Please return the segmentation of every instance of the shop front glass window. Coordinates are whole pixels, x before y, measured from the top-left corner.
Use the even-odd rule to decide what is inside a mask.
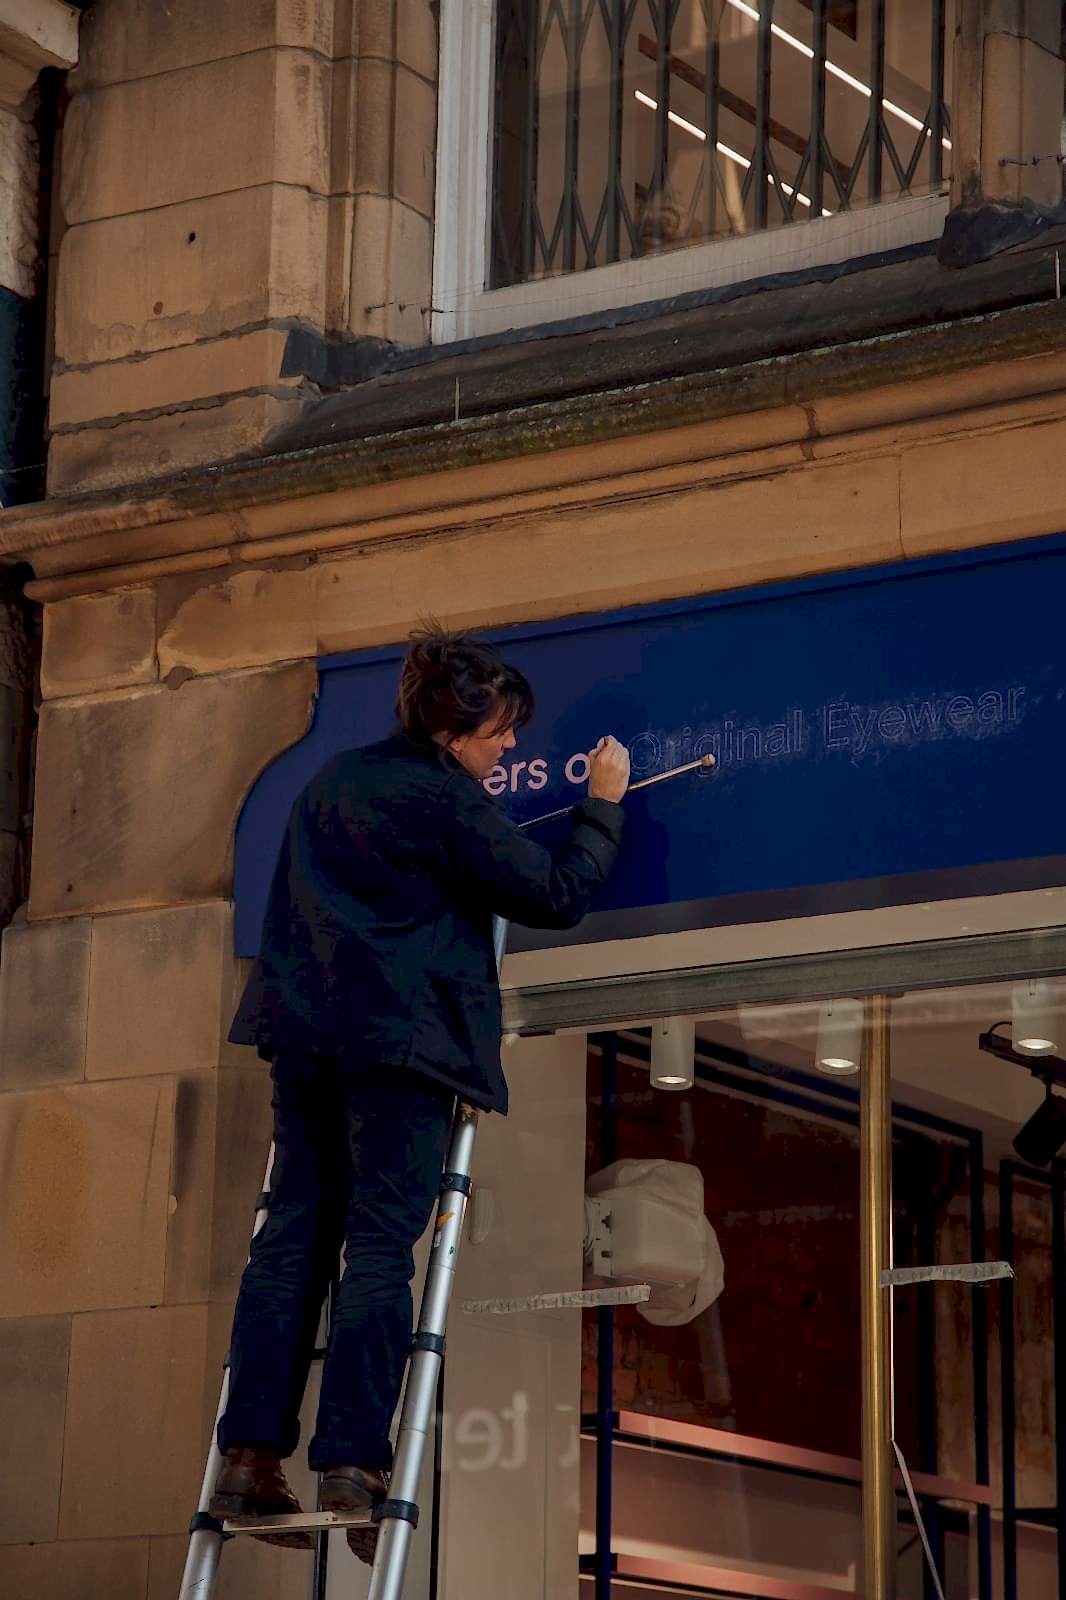
[[[753,1592],[759,1578],[806,1584],[809,1593],[857,1591],[860,1533],[859,1147],[856,1096],[810,1070],[810,1044],[791,1015],[761,1015],[746,1026],[743,1011],[699,1020],[691,1089],[661,1089],[652,1081],[651,1038],[638,1032],[599,1039],[589,1058],[588,1166],[590,1175],[663,1162],[697,1173],[712,1238],[703,1245],[712,1279],[701,1290],[715,1298],[692,1317],[680,1292],[674,1312],[634,1306],[585,1316],[583,1373],[584,1456],[582,1557],[583,1593],[595,1593],[597,1474],[611,1448],[611,1542],[617,1573],[661,1586],[694,1585],[709,1593]],[[613,1347],[610,1403],[613,1445],[607,1443],[601,1359]],[[712,1281],[719,1252],[721,1281]]]
[[[1055,1375],[1055,1297],[1064,1293],[1062,1144],[1066,1143],[1066,1105],[1054,1090],[1066,1077],[1066,1013],[1066,986],[1060,979],[907,994],[892,1002],[891,1059],[896,1138],[894,1157],[894,1232],[897,1264],[951,1268],[973,1260],[1006,1261],[1015,1274],[980,1289],[947,1278],[894,1291],[897,1436],[919,1488],[919,1507],[949,1595],[1053,1600],[1060,1594],[1057,1559],[1056,1438],[1066,1443],[1066,1417],[1058,1417]],[[899,1595],[919,1599],[930,1593],[913,1518],[901,1505]]]
[[[862,1496],[863,1343],[861,1333],[860,1096],[866,1091],[861,1000],[734,1008],[693,1019],[692,1085],[656,1086],[656,1027],[591,1036],[588,1058],[587,1186],[594,1201],[644,1184],[661,1207],[645,1206],[642,1236],[630,1210],[619,1209],[622,1260],[633,1250],[666,1281],[673,1259],[655,1232],[670,1216],[694,1253],[685,1284],[656,1290],[650,1303],[583,1314],[581,1594],[595,1600],[641,1588],[814,1600],[864,1592]],[[894,1468],[895,1514],[887,1560],[898,1600],[961,1600],[1051,1600],[1058,1595],[1055,1441],[1066,1433],[1056,1405],[1054,1307],[1066,1304],[1061,1147],[1066,1148],[1066,989],[1061,982],[1020,986],[1015,982],[889,996],[891,1271],[937,1270],[884,1291],[891,1313],[892,1433],[914,1491]],[[669,1175],[694,1173],[708,1230],[702,1241],[691,1228],[691,1189]],[[970,1282],[967,1268],[1004,1260],[1015,1276]]]

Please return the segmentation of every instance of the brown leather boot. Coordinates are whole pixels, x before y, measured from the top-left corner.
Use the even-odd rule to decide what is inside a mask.
[[[319,1495],[320,1509],[352,1514],[372,1507],[387,1497],[388,1485],[385,1473],[377,1468],[365,1469],[344,1464],[333,1464],[323,1467]]]
[[[369,1566],[373,1566],[378,1535],[378,1525],[350,1528],[346,1530],[347,1543],[353,1555]]]
[[[224,1464],[219,1473],[209,1508],[209,1513],[219,1519],[296,1514],[301,1512],[299,1501],[287,1482],[277,1454],[271,1451],[245,1447],[232,1447],[225,1452]],[[287,1531],[281,1530],[252,1535],[262,1541],[286,1547],[309,1550],[314,1548],[313,1533],[299,1530]]]
[[[364,1469],[344,1464],[336,1464],[323,1467],[319,1499],[320,1509],[351,1513],[371,1508],[386,1498],[388,1493],[388,1477],[382,1470],[377,1468]],[[375,1523],[365,1526],[346,1529],[347,1542],[352,1553],[367,1565],[373,1565],[379,1528]]]

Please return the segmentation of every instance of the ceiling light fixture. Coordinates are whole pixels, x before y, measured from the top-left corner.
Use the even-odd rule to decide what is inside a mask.
[[[651,1030],[650,1076],[653,1087],[666,1090],[678,1091],[690,1088],[694,1082],[695,1020],[691,1017],[668,1017],[654,1021]]]
[[[820,1010],[814,1064],[818,1070],[829,1075],[842,1076],[857,1073],[861,1063],[864,1012],[862,1002],[856,999],[834,999],[824,1004]]]
[[[1055,1009],[1055,992],[1050,982],[1030,978],[1012,987],[1011,1003],[1012,1015],[1012,1044],[1014,1049],[1032,1055],[1048,1054],[1055,1050],[1060,1021]]]

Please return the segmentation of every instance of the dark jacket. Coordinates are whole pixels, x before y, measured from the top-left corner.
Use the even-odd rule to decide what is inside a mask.
[[[478,781],[440,745],[425,747],[400,734],[332,757],[308,784],[293,806],[271,885],[259,953],[229,1034],[230,1041],[258,1045],[267,1056],[278,1049],[309,1049],[362,1064],[412,1068],[443,1081],[476,1105],[505,1113],[508,1095],[500,1060],[501,1006],[492,935],[493,913],[526,926],[565,929],[578,924],[615,860],[625,814],[620,803],[588,798],[577,804],[567,840],[553,854],[515,824]]]

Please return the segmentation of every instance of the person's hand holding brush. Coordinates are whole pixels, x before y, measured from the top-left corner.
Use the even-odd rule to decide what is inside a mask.
[[[588,793],[590,798],[600,798],[615,802],[621,802],[629,784],[630,772],[630,758],[628,749],[612,736],[604,736],[590,754],[589,788]]]

